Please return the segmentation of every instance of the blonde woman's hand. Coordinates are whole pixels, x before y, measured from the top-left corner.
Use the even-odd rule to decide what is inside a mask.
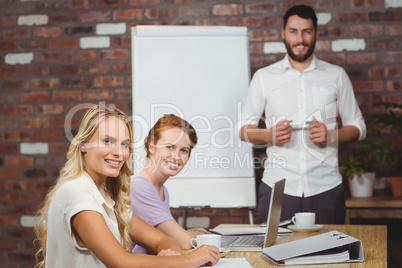
[[[203,234],[210,234],[210,232],[203,228],[191,228],[193,229],[188,229],[188,231],[192,232],[196,235]]]
[[[193,262],[194,259],[194,264],[198,267],[203,265],[212,266],[216,264],[219,261],[220,257],[220,253],[218,248],[214,246],[204,245],[202,245],[192,252],[188,254],[189,258],[190,256]]]
[[[177,251],[170,249],[164,249],[160,251],[157,255],[158,256],[175,256],[180,255],[182,254],[177,252]]]

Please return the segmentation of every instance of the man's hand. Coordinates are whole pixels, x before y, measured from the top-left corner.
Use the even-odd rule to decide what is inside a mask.
[[[327,129],[325,124],[323,123],[318,122],[314,116],[313,115],[313,119],[314,123],[309,126],[310,134],[310,140],[314,143],[320,147],[325,147],[327,143]]]
[[[285,121],[280,121],[279,123],[272,127],[270,131],[272,143],[275,145],[282,145],[289,142],[291,138],[292,128],[289,123],[293,121],[291,120],[283,120]]]

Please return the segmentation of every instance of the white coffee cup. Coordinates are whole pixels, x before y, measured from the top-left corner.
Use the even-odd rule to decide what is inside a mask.
[[[191,245],[195,248],[196,248],[202,245],[213,245],[217,247],[219,250],[221,243],[221,235],[213,234],[200,234],[202,235],[197,235],[196,238],[192,238],[190,241]],[[196,243],[196,245],[193,244],[194,240]]]
[[[295,213],[295,216],[292,217],[292,222],[298,227],[308,228],[309,227],[313,227],[315,223],[315,213],[311,212],[298,212],[300,213]]]

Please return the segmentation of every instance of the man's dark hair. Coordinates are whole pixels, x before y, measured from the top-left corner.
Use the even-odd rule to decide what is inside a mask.
[[[284,17],[284,29],[290,16],[295,15],[296,15],[304,19],[311,19],[313,23],[314,29],[317,30],[317,18],[314,10],[312,7],[305,5],[299,5],[291,7],[285,14]]]

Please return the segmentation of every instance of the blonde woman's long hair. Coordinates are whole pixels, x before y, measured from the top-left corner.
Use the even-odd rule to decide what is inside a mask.
[[[108,117],[117,117],[125,123],[128,129],[130,136],[130,156],[123,165],[117,178],[107,178],[104,187],[105,193],[111,197],[115,202],[115,212],[118,223],[118,227],[122,240],[124,248],[131,253],[130,247],[132,243],[129,233],[131,226],[131,214],[129,193],[130,181],[130,177],[133,173],[132,168],[132,152],[133,132],[131,122],[128,117],[123,111],[111,106],[107,107],[103,105],[95,105],[87,111],[82,120],[77,134],[71,142],[67,155],[67,161],[64,167],[60,170],[60,175],[55,185],[51,188],[44,201],[43,206],[38,212],[39,220],[35,227],[36,239],[40,247],[36,255],[38,262],[37,267],[41,268],[45,267],[46,259],[47,228],[48,220],[48,212],[50,204],[55,193],[62,184],[75,179],[82,175],[86,170],[83,154],[80,149],[81,145],[89,141],[92,136],[98,128],[99,124]]]

